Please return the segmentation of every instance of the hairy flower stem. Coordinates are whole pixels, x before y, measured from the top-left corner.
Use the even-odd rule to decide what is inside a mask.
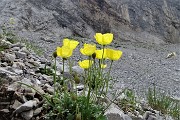
[[[62,72],[63,76],[62,75],[63,79],[63,86],[65,89],[64,77],[64,70],[65,64],[64,66],[65,59],[63,57],[63,68]]]
[[[56,59],[55,57],[54,70],[55,71],[54,78],[54,93],[56,96],[56,91],[57,93],[56,88],[56,86],[55,88],[56,84],[56,70],[57,72],[56,67]]]
[[[89,107],[89,103],[91,90],[91,87],[92,83],[91,85],[92,79],[91,81],[92,75],[91,77],[92,73],[91,75],[92,71],[91,68],[93,67],[89,67],[88,70],[88,79],[87,84],[89,84],[89,88],[87,98],[87,107]],[[91,57],[89,57],[89,66],[91,63]]]
[[[108,90],[109,84],[110,72],[111,72],[113,60],[111,60],[110,67],[107,75],[108,79],[106,79],[106,95]]]
[[[109,78],[105,79],[105,84],[103,84],[100,95],[100,97],[103,93],[105,85],[106,85],[106,90],[105,94],[107,94],[108,89],[109,85],[108,86],[109,82],[110,72],[112,68],[112,66],[113,60],[111,60],[109,71],[108,70],[107,77]]]
[[[100,65],[101,71],[101,77],[102,79],[103,72],[103,68],[101,68],[101,64],[104,64],[104,60],[103,56],[104,58],[104,53],[105,45],[103,45],[102,48],[103,50],[102,57],[101,61],[102,60]]]

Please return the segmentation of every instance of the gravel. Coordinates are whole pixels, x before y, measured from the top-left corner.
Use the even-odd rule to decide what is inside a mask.
[[[111,74],[117,81],[117,82],[114,86],[115,89],[120,89],[126,87],[128,87],[135,90],[140,96],[144,96],[146,94],[149,87],[153,87],[154,83],[156,85],[158,90],[176,98],[180,98],[180,44],[155,44],[151,43],[133,42],[122,42],[116,41],[116,44],[115,44],[111,46],[110,47],[122,50],[123,51],[123,55],[121,59],[113,63],[113,68]],[[44,54],[45,53],[47,57],[50,57],[57,46],[62,44],[62,38],[60,38],[60,39],[52,43],[40,42],[41,44],[36,43],[38,45],[45,50]],[[77,61],[81,60],[84,57],[80,55],[79,50],[82,46],[82,42],[80,42],[80,45],[75,50],[72,57],[70,58],[74,61],[74,65],[77,65]],[[92,43],[92,42],[96,43],[95,40],[84,39],[80,38],[72,38],[79,41],[84,41],[88,43]],[[176,52],[177,56],[171,58],[167,58],[167,55],[172,52]],[[113,42],[115,43],[115,39]]]

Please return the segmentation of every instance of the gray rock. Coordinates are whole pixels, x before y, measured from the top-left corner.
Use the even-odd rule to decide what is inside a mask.
[[[84,69],[83,69],[79,66],[73,66],[72,69],[72,71],[76,72],[78,74],[82,74],[80,75],[84,74]]]
[[[34,116],[38,115],[40,112],[41,114],[41,112],[43,108],[41,106],[39,109],[38,107],[35,111],[34,109]]]
[[[1,39],[0,42],[2,45],[8,45],[9,46],[13,44],[11,43],[5,39]]]
[[[82,91],[84,89],[84,85],[77,85],[76,89],[79,91]]]
[[[0,112],[7,113],[11,112],[8,110],[10,109],[1,109]]]
[[[30,53],[27,49],[26,47],[22,47],[20,51],[20,52],[27,53],[25,54],[30,55]]]
[[[125,114],[123,116],[123,120],[131,120],[133,119],[129,116]]]
[[[0,66],[3,67],[7,67],[8,66],[7,62],[2,62],[4,63],[0,63]]]
[[[16,43],[11,45],[11,48],[15,47],[19,47],[20,49],[25,46],[25,45],[19,42]]]
[[[40,86],[36,85],[32,87],[34,87],[34,89],[35,89],[39,92],[37,93],[43,94],[41,95],[45,94],[44,90],[42,90],[42,88]]]
[[[155,117],[157,116],[150,115],[149,116],[147,120],[160,120]]]
[[[14,69],[12,70],[18,75],[19,75],[23,74],[23,70],[19,69],[12,68]]]
[[[43,88],[44,89],[50,94],[53,94],[54,92],[54,88],[48,84],[46,83]]]
[[[15,54],[6,53],[5,56],[5,60],[8,62],[14,62],[16,57]]]
[[[124,120],[122,116],[124,115],[123,111],[119,109],[120,108],[116,105],[112,103],[106,111],[105,114],[107,116],[108,120]]]
[[[16,52],[15,51],[16,58],[21,59],[25,59],[27,55],[26,53],[22,52],[18,52],[20,51]]]
[[[25,68],[25,64],[22,62],[13,62],[13,63],[12,67],[21,69]]]
[[[40,66],[40,62],[38,61],[36,61],[32,59],[31,58],[28,62],[34,66],[39,67]]]
[[[15,101],[11,108],[15,109],[15,110],[20,106],[23,104],[17,100],[15,100]]]
[[[52,76],[50,76],[43,74],[42,76],[41,74],[41,79],[40,80],[52,81]]]
[[[13,51],[19,51],[21,49],[18,47],[14,47],[10,49]]]
[[[22,112],[30,110],[34,107],[36,106],[37,102],[32,100],[28,101],[18,107],[18,108],[14,111],[18,114]]]
[[[147,120],[151,118],[152,118],[152,116],[155,116],[155,114],[149,111],[146,111],[143,116],[143,119]],[[150,115],[151,117],[149,118]]]
[[[8,87],[7,91],[16,91],[21,88],[21,85],[19,83],[15,82],[10,85]]]
[[[7,70],[6,71],[7,67],[6,68],[0,67],[0,74],[1,78],[7,78],[9,76],[13,75],[17,75],[17,74]]]
[[[33,110],[28,110],[30,111],[22,112],[21,115],[25,120],[30,120],[33,116]]]
[[[57,69],[62,72],[63,70],[63,65],[61,64],[57,61]],[[69,68],[66,64],[64,67],[64,72],[68,72],[67,73],[69,72]]]

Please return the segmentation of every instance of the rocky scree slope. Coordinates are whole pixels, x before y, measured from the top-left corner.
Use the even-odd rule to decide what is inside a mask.
[[[95,32],[111,32],[115,34],[115,38],[118,40],[139,41],[143,42],[162,43],[163,41],[175,43],[180,43],[180,0],[143,0],[139,1],[133,0],[110,0],[112,1],[104,0],[42,0],[0,0],[0,23],[1,25],[9,20],[10,17],[14,18],[16,22],[15,29],[19,34],[23,31],[22,35],[30,38],[39,43],[45,42],[52,42],[57,39],[55,38],[71,36],[73,35],[90,38],[93,38]],[[33,38],[30,35],[32,34]]]
[[[154,81],[165,90],[169,91],[176,96],[179,96],[180,87],[179,82],[179,63],[180,65],[179,53],[180,49],[179,44],[171,45],[165,45],[164,42],[180,43],[180,0],[143,0],[139,1],[135,0],[110,0],[112,1],[104,0],[0,0],[0,25],[5,25],[20,36],[28,39],[29,41],[38,45],[45,50],[46,57],[47,56],[51,55],[56,48],[56,46],[61,44],[63,38],[66,37],[78,36],[77,39],[80,37],[92,38],[96,32],[112,32],[115,36],[112,46],[123,50],[124,54],[121,60],[117,63],[115,65],[113,74],[117,75],[119,82],[123,81],[125,84],[129,83],[133,84],[131,79],[137,79],[133,81],[138,84],[131,86],[142,91]],[[171,52],[176,52],[177,57],[170,59],[166,59],[167,54]],[[15,23],[12,28],[7,23],[10,18],[14,18]],[[89,39],[81,39],[85,42],[93,42]],[[149,71],[150,68],[152,72],[145,74],[144,71]],[[144,76],[144,77],[138,77],[132,78],[135,76]],[[121,86],[121,83],[116,85]],[[77,61],[79,58],[75,58]]]
[[[0,54],[0,119],[27,120],[44,120],[44,115],[48,113],[49,110],[44,106],[45,102],[41,95],[47,94],[51,96],[54,92],[53,75],[54,71],[52,61],[48,61],[48,60],[42,57],[38,57],[36,54],[31,51],[27,50],[26,45],[19,42],[13,44],[5,39],[0,39],[0,46],[7,46],[4,50],[1,49]],[[124,94],[123,94],[118,98],[109,107],[106,111],[105,114],[109,120],[149,120],[153,119],[158,120],[174,120],[170,116],[166,116],[162,115],[159,111],[154,110],[150,107],[148,105],[145,101],[141,101],[136,103],[137,110],[128,112],[122,110],[126,105],[123,107],[118,107],[119,103],[119,99],[123,98]],[[81,83],[77,84],[76,88],[68,86],[69,89],[77,89],[79,95],[82,93],[84,88],[83,81],[84,70],[78,66],[74,65],[72,68],[73,75],[75,73],[80,79]],[[56,72],[59,77],[62,76],[62,64],[57,63],[57,72]],[[69,72],[68,66],[65,66],[65,72],[64,77],[68,78],[70,77],[75,79]],[[108,98],[104,98],[105,104],[109,104],[110,102]],[[120,68],[115,67],[113,75],[118,75],[114,73]],[[123,70],[124,73],[119,74],[121,78],[127,71]],[[35,89],[22,85],[24,84],[29,85]],[[118,88],[118,92],[122,90],[122,88]],[[123,58],[122,63],[126,62]],[[124,51],[127,53],[127,47]],[[120,66],[122,70],[124,66]],[[115,66],[119,65],[117,62]],[[138,84],[142,86],[144,84]],[[124,57],[127,58],[126,54]],[[133,58],[136,59],[135,55]],[[131,52],[132,54],[133,48]],[[121,86],[121,84],[117,86]],[[37,91],[33,90],[36,89]],[[117,105],[113,104],[116,103]],[[123,43],[122,46],[123,49]]]

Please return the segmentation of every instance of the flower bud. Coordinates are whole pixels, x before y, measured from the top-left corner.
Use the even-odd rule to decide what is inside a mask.
[[[57,56],[57,52],[55,52],[57,51],[53,52],[53,57],[56,58]]]
[[[92,56],[93,59],[97,58],[96,57],[96,53],[93,53]]]

